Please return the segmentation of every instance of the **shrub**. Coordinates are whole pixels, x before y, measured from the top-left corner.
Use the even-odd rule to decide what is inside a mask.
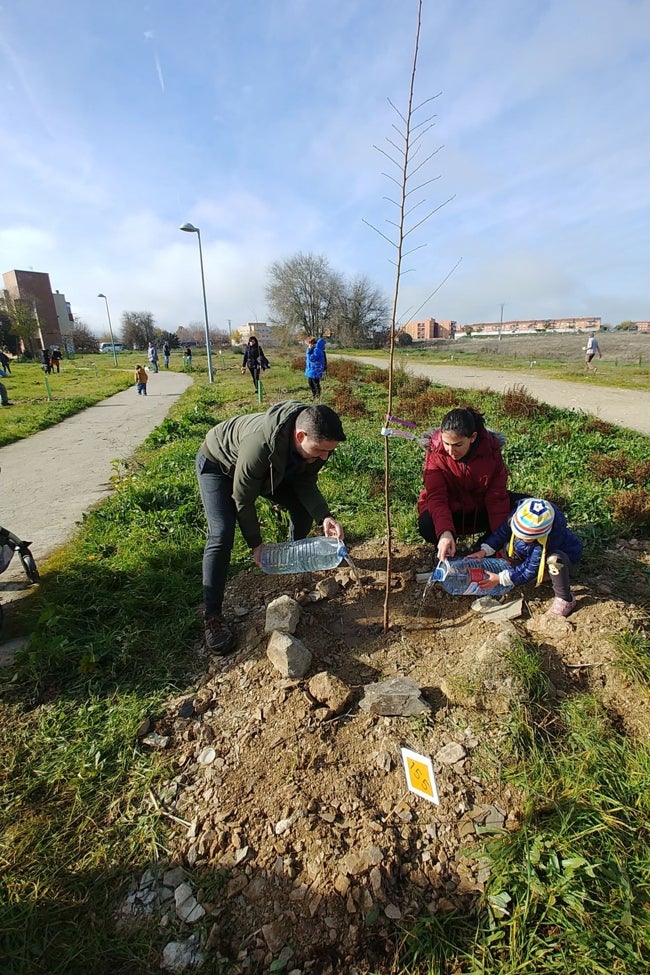
[[[347,383],[354,379],[360,379],[363,375],[363,368],[357,363],[350,360],[338,360],[328,361],[328,376],[337,380],[342,383]],[[303,369],[304,367],[304,359],[303,361]]]
[[[650,528],[650,493],[642,487],[617,491],[605,500],[615,520],[624,527],[628,529],[643,528]]]
[[[548,415],[549,411],[548,407],[537,400],[528,393],[525,386],[521,384],[516,384],[506,390],[503,395],[502,408],[503,413],[510,416],[525,417],[531,418]]]
[[[621,479],[639,485],[645,484],[650,478],[650,461],[637,461],[621,451],[615,454],[609,455],[598,453],[593,454],[588,461],[588,469],[594,473],[598,478]]]
[[[347,384],[343,384],[335,391],[333,399],[333,409],[342,417],[360,417],[366,415],[366,408],[364,402],[355,395]]]
[[[614,428],[611,424],[596,417],[590,416],[585,419],[585,422],[583,428],[583,433],[591,433],[591,432],[609,435],[614,432]]]

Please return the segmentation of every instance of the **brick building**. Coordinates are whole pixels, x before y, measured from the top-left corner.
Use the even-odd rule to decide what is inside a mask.
[[[401,330],[409,334],[414,341],[428,341],[436,339],[452,339],[455,337],[457,322],[448,320],[446,321],[438,321],[433,318],[429,318],[422,321],[412,321],[405,324]]]
[[[4,286],[9,297],[13,301],[19,300],[28,303],[33,310],[37,320],[39,330],[38,337],[41,348],[56,346],[62,347],[63,343],[62,335],[48,273],[19,270],[11,270],[3,274]]]

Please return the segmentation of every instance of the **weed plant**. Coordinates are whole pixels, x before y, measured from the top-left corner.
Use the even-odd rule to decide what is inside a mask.
[[[160,948],[175,932],[152,928],[116,929],[114,919],[129,884],[165,847],[165,828],[148,797],[172,773],[164,756],[144,752],[136,734],[144,719],[157,715],[170,697],[191,692],[200,634],[201,566],[205,523],[194,472],[194,456],[210,426],[234,414],[259,410],[248,379],[231,369],[220,372],[214,385],[194,384],[134,458],[116,467],[113,495],[85,517],[76,538],[42,568],[42,585],[23,604],[12,625],[30,636],[28,645],[4,679],[0,711],[1,951],[3,975],[66,975],[157,970]],[[405,941],[404,963],[412,973],[576,973],[642,971],[649,965],[648,808],[650,765],[647,746],[626,740],[590,700],[575,698],[561,710],[561,728],[551,740],[522,709],[507,773],[528,798],[522,829],[489,845],[494,877],[477,911],[438,916],[421,923]],[[504,432],[513,489],[561,499],[570,523],[586,541],[585,579],[611,539],[626,532],[647,538],[633,508],[622,523],[608,499],[624,487],[619,476],[623,464],[595,477],[591,457],[627,457],[633,469],[647,457],[647,438],[611,427],[587,429],[586,418],[570,411],[506,410],[499,395],[457,392],[458,401],[480,407],[490,426]],[[364,406],[359,416],[342,415],[347,437],[321,475],[320,484],[351,541],[383,534],[384,384],[359,367],[338,381],[331,372],[323,384],[323,401],[333,403],[344,389]],[[411,442],[391,441],[391,501],[396,539],[417,540],[415,507],[425,454]],[[450,406],[450,393],[417,384],[411,397],[405,380],[400,391],[405,418],[434,428]],[[266,403],[306,396],[306,379],[277,356],[264,381]],[[513,663],[533,703],[543,697],[546,686],[534,648],[522,647]],[[266,501],[259,509],[265,539],[280,539],[284,530]],[[251,569],[250,553],[238,533],[230,573]],[[647,660],[646,639],[627,648]],[[423,416],[422,396],[432,405]]]

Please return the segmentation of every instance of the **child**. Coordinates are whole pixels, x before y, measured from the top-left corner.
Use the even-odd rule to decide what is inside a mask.
[[[481,549],[468,558],[480,559],[493,554],[508,544],[508,554],[517,558],[512,568],[498,573],[486,573],[487,578],[478,585],[483,590],[487,591],[498,583],[505,585],[522,585],[536,578],[536,585],[540,585],[547,564],[555,598],[546,615],[568,617],[575,609],[576,601],[571,590],[569,580],[569,568],[582,557],[582,544],[578,537],[567,528],[566,519],[562,511],[550,502],[540,499],[526,498],[517,507],[513,515],[481,543]]]
[[[147,369],[138,364],[135,367],[134,376],[138,395],[147,395],[147,389],[148,373]]]

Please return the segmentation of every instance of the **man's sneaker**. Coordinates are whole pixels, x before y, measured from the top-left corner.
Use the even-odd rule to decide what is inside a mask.
[[[568,617],[572,613],[576,606],[576,600],[574,597],[569,601],[563,599],[559,597],[555,597],[551,606],[547,611],[545,615],[552,615],[564,617]]]
[[[224,656],[230,653],[234,649],[233,644],[234,638],[232,632],[222,615],[217,614],[213,614],[205,618],[205,646],[207,651],[217,655]]]

